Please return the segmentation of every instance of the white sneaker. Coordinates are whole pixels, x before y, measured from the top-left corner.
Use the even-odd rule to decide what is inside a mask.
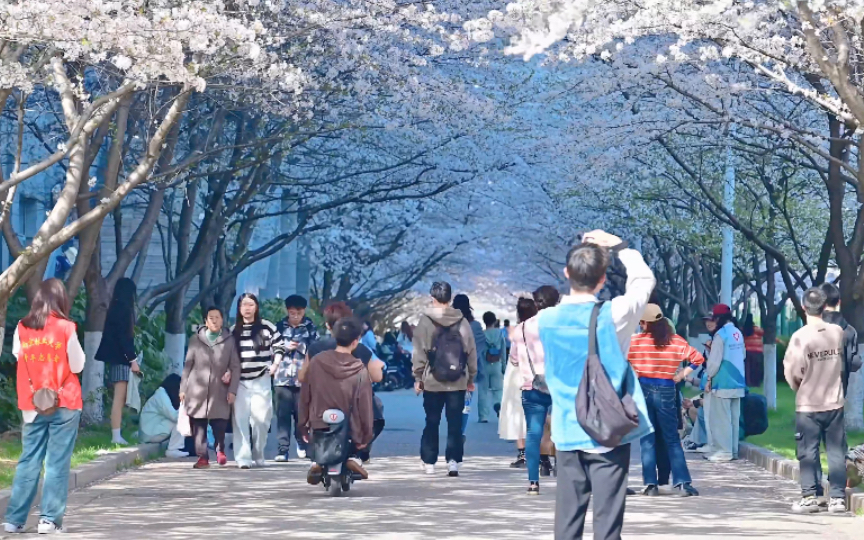
[[[258,468],[264,468],[266,467],[266,463],[265,460],[261,459],[263,460],[256,460],[254,463],[255,467]]]
[[[129,443],[121,436],[119,436],[115,438],[112,438],[112,444],[116,445],[125,446],[129,446]]]
[[[459,477],[459,468],[460,464],[453,460],[448,462],[448,477]]]
[[[424,462],[423,467],[424,465],[425,474],[428,475],[434,475],[435,473],[435,465],[433,464],[425,464]]]
[[[845,499],[841,498],[831,498],[829,503],[828,510],[831,513],[845,513],[847,510]]]
[[[296,452],[298,459],[306,459],[307,455],[307,451],[298,447],[296,450]]]
[[[711,446],[706,444],[693,451],[697,453],[708,454],[716,453],[715,452],[717,451]]]
[[[716,453],[709,455],[703,457],[710,462],[718,463],[729,462],[733,461],[735,459],[730,455],[717,452]]]
[[[792,512],[798,514],[807,514],[820,512],[819,502],[815,496],[807,496],[792,505]]]
[[[44,519],[41,519],[38,525],[38,534],[58,534],[66,532],[62,526],[58,526],[54,523]]]
[[[166,450],[165,456],[168,458],[176,459],[189,457],[189,453],[185,452],[185,451],[169,449],[170,450]]]
[[[277,455],[274,459],[275,462],[280,463],[284,463],[289,461],[288,455],[287,453],[285,454],[281,454]]]
[[[25,532],[25,525],[16,525],[9,523],[4,523],[3,525],[5,533],[14,534],[21,534]]]

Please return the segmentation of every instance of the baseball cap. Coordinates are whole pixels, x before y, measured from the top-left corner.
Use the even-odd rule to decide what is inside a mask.
[[[719,317],[719,316],[731,314],[731,309],[728,305],[724,304],[716,304],[713,308],[712,313],[713,317]]]
[[[659,305],[650,303],[646,305],[640,320],[648,322],[653,322],[658,321],[663,318],[662,310]]]

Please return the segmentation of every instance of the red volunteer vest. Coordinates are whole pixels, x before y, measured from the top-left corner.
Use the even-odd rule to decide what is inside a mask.
[[[77,330],[74,322],[58,318],[52,315],[47,319],[45,328],[38,330],[28,328],[19,323],[18,332],[21,347],[18,358],[17,377],[18,409],[25,411],[35,411],[32,401],[34,391],[43,388],[50,388],[58,391],[61,407],[73,410],[81,410],[83,406],[81,386],[78,377],[71,372],[67,354],[67,346],[69,339]]]

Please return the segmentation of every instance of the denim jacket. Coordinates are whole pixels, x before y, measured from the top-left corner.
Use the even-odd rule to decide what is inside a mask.
[[[564,451],[590,451],[603,447],[588,436],[577,420],[575,402],[588,354],[588,328],[594,303],[587,303],[564,304],[544,310],[539,315],[539,333],[545,354],[546,379],[553,400],[552,415],[552,437],[557,449]],[[632,372],[632,368],[622,352],[611,313],[611,304],[606,302],[599,315],[597,331],[598,349],[602,363],[614,387],[620,391],[628,371]],[[636,402],[639,418],[639,426],[630,432],[621,442],[627,444],[653,432],[642,390],[634,374],[629,379],[628,391]]]

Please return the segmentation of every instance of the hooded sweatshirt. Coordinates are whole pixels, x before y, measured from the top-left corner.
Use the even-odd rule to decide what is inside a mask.
[[[784,359],[784,370],[786,379],[792,389],[796,391],[796,412],[824,412],[836,410],[844,407],[845,399],[842,383],[843,359],[843,329],[836,325],[814,319],[792,335]]]
[[[468,385],[473,383],[477,374],[477,351],[473,331],[469,322],[465,320],[460,310],[449,307],[431,307],[421,318],[414,332],[413,341],[414,350],[413,355],[413,373],[416,381],[423,383],[424,391],[435,392],[458,391],[467,390]],[[440,382],[431,373],[431,367],[428,360],[428,351],[432,349],[432,340],[436,330],[436,324],[447,328],[458,323],[464,350],[467,355],[467,364],[465,373],[456,382]]]
[[[348,415],[350,410],[350,425],[352,441],[356,445],[367,445],[373,440],[373,394],[369,375],[362,362],[350,354],[334,351],[321,352],[315,357],[315,361],[310,363],[304,384],[301,387],[299,416],[298,421],[302,434],[308,436],[310,430],[325,429],[329,427],[323,420],[323,413],[329,409],[339,409]]]

